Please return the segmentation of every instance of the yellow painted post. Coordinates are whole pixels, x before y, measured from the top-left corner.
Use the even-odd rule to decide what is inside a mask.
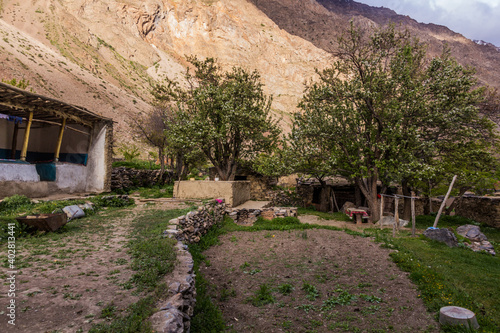
[[[55,155],[55,161],[58,162],[59,160],[60,149],[61,147],[63,136],[64,131],[66,124],[66,118],[63,118],[62,124],[60,129],[57,143]]]
[[[30,131],[32,123],[33,117],[33,111],[30,111],[29,113],[28,122],[26,126],[24,138],[23,145],[20,158],[22,161],[26,161],[26,158],[28,146]]]

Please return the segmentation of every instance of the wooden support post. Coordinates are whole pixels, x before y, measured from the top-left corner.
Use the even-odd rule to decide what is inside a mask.
[[[384,196],[382,195],[381,194],[380,211],[380,215],[379,224],[380,230],[382,227],[382,222],[384,210]]]
[[[435,221],[433,227],[436,228],[441,214],[443,210],[446,205],[446,201],[447,201],[452,189],[457,177],[457,175],[456,174],[453,178],[448,190],[438,212],[437,217],[436,215]]]
[[[62,124],[60,129],[57,144],[54,158],[57,163],[59,160],[60,149],[61,147],[63,136],[66,124],[66,118],[63,118]]]
[[[19,126],[17,122],[16,122],[14,126],[14,130],[12,143],[11,150],[11,154],[10,158],[13,159],[15,159],[17,147],[17,141]]]
[[[412,227],[412,236],[415,237],[416,222],[415,203],[415,194],[412,190],[411,195],[411,209]]]
[[[394,222],[395,226],[397,231],[399,232],[399,197],[396,196],[395,199],[395,205]]]
[[[26,157],[27,153],[30,131],[33,119],[33,111],[30,111],[29,113],[28,122],[26,126],[23,144],[20,160],[22,161],[26,161]]]

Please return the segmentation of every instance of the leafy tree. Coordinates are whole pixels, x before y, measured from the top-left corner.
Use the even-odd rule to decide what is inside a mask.
[[[418,181],[435,177],[440,171],[444,171],[443,161],[458,152],[465,153],[475,143],[480,142],[476,147],[486,148],[485,142],[493,137],[491,124],[479,116],[477,106],[482,97],[483,89],[476,89],[472,70],[459,66],[446,49],[442,56],[427,63],[424,45],[404,31],[398,31],[392,25],[375,31],[371,34],[351,24],[350,30],[340,38],[336,61],[328,68],[319,72],[319,80],[308,85],[300,105],[302,112],[296,115],[295,125],[310,144],[311,148],[328,155],[328,163],[319,164],[324,172],[333,175],[341,175],[353,180],[367,200],[373,220],[379,219],[379,206],[377,202],[377,184],[381,182],[387,185],[393,182],[416,185]]]
[[[194,66],[194,73],[187,72],[185,76],[187,88],[182,87],[180,83],[168,79],[165,85],[156,85],[155,94],[158,100],[173,101],[177,103],[176,117],[177,121],[175,132],[179,144],[185,146],[191,145],[200,150],[215,167],[221,180],[234,180],[237,164],[239,159],[252,160],[260,153],[268,151],[275,145],[280,131],[276,121],[272,119],[270,112],[271,100],[263,92],[260,76],[257,71],[249,72],[237,66],[228,71],[223,71],[214,59],[210,58],[202,61],[194,57],[188,57],[188,61]]]

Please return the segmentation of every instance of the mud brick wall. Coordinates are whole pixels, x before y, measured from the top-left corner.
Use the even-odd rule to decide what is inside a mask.
[[[475,221],[484,223],[492,227],[500,228],[500,197],[479,197],[475,196],[473,197],[464,197],[461,201],[456,209],[456,214],[461,216],[475,220]]]

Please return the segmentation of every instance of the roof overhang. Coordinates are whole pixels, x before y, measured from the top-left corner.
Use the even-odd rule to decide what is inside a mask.
[[[82,107],[73,105],[54,99],[40,95],[0,82],[0,113],[18,117],[27,118],[30,112],[33,112],[33,118],[39,120],[55,123],[60,123],[62,119],[66,118],[66,124],[77,124],[92,128],[94,123],[99,122],[106,122],[113,123],[112,119],[100,116]]]

